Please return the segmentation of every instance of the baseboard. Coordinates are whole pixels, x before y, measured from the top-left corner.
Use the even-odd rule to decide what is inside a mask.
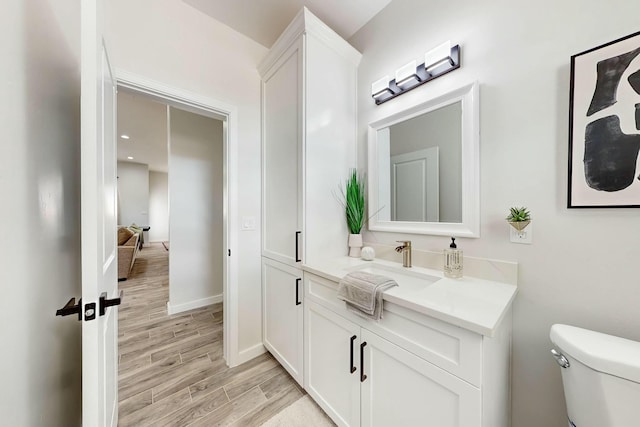
[[[172,305],[170,301],[167,302],[167,310],[169,315],[171,315],[198,308],[222,302],[223,300],[223,295],[219,294],[214,296],[192,301],[184,303]]]
[[[264,344],[260,343],[247,349],[243,350],[238,353],[238,364],[242,364],[266,352],[268,350],[262,345]]]

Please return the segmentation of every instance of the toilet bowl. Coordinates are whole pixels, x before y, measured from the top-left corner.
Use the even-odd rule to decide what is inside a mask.
[[[570,427],[640,427],[640,342],[633,341],[567,325],[556,324],[551,327],[550,337],[555,347],[551,352],[561,367],[564,390]]]

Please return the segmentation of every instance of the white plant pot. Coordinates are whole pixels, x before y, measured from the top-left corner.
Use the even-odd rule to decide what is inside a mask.
[[[349,248],[349,257],[361,258],[361,250],[363,245],[362,236],[361,234],[349,234],[348,244]]]

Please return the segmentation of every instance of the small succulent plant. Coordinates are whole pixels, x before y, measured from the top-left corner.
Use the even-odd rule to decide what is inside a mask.
[[[509,215],[506,218],[507,221],[512,222],[518,222],[529,221],[531,220],[530,213],[524,206],[519,208],[515,207],[511,207]]]

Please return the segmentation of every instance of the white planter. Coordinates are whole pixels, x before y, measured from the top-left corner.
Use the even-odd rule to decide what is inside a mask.
[[[362,234],[349,234],[348,244],[349,248],[349,257],[361,258],[361,249],[363,245]]]

